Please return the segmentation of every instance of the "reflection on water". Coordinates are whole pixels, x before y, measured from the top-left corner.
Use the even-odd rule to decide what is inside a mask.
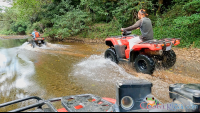
[[[9,48],[21,46],[24,42],[28,41],[28,39],[14,39],[16,40],[10,39],[0,39],[0,48]]]
[[[10,92],[15,91],[16,91],[19,89],[27,89],[28,91],[28,87],[32,85],[32,83],[30,79],[29,81],[29,77],[34,75],[35,73],[34,63],[29,60],[30,59],[26,57],[28,56],[22,55],[19,53],[20,49],[17,47],[12,48],[8,48],[10,46],[8,45],[7,45],[7,49],[3,48],[4,49],[0,49],[0,93],[1,97],[9,97],[10,95],[14,95]],[[18,97],[23,97],[22,94],[14,94]],[[6,41],[4,40],[3,42],[5,43]],[[37,87],[34,88],[37,89]],[[35,86],[37,86],[36,84]]]

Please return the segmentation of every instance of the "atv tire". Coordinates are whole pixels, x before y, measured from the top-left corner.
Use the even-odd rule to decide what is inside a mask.
[[[168,50],[170,51],[164,51],[163,54],[162,66],[165,68],[169,68],[173,66],[175,64],[176,60],[176,55],[174,51],[172,50]]]
[[[39,47],[42,47],[42,44],[39,44]]]
[[[145,55],[138,55],[135,60],[134,65],[137,72],[140,72],[146,74],[153,74],[153,72],[155,68],[155,63],[153,59]]]
[[[110,48],[106,50],[104,56],[106,58],[107,60],[107,58],[116,63],[120,62],[117,60],[117,56],[114,50],[115,49]]]

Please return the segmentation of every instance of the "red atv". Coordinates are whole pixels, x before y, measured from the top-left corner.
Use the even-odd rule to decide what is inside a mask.
[[[173,66],[175,64],[176,60],[176,55],[174,51],[170,48],[174,45],[175,46],[179,44],[180,44],[180,39],[174,38],[167,38],[159,40],[151,40],[143,42],[140,43],[135,45],[131,48],[129,46],[129,40],[137,36],[138,35],[130,35],[131,33],[131,31],[124,31],[122,34],[122,36],[114,36],[107,38],[106,38],[105,42],[110,48],[105,51],[105,58],[109,58],[112,61],[116,63],[120,62],[118,61],[123,61],[133,63],[133,65],[137,71],[137,72],[141,72],[147,74],[152,74],[155,68],[155,64],[161,64],[164,68],[168,68]]]

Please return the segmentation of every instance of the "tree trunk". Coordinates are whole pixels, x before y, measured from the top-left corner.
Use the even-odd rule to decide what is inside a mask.
[[[161,6],[163,5],[163,0],[158,0],[159,7],[157,11],[157,15],[159,15],[161,10]]]

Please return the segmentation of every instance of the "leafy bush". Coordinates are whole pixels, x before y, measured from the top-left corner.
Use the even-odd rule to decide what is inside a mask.
[[[93,39],[106,38],[110,36],[122,35],[119,33],[121,33],[120,31],[121,25],[117,22],[119,21],[113,20],[111,22],[107,23],[98,23],[92,26],[91,26],[81,34],[81,36]]]
[[[158,19],[157,22],[156,26],[154,28],[154,38],[158,39],[167,38],[181,38],[181,45],[180,43],[179,47],[189,47],[193,44],[194,47],[200,47],[200,33],[197,31],[200,31],[199,25],[200,23],[200,15],[198,14],[194,14],[190,16],[177,17],[176,19],[169,21],[165,21],[167,19],[164,19],[164,21],[162,19]]]
[[[199,13],[200,11],[200,1],[198,0],[193,0],[190,2],[186,3],[183,7],[183,9],[189,13],[190,14]]]
[[[174,24],[176,24],[178,26],[186,26],[190,27],[190,26],[195,24],[199,24],[200,20],[200,14],[196,13],[198,14],[193,14],[190,16],[179,17],[175,19],[174,20]]]
[[[133,20],[135,22],[137,18],[137,14],[138,12],[141,8],[146,9],[150,9],[152,8],[152,4],[150,0],[113,0],[81,0],[81,5],[84,6],[86,11],[90,12],[92,16],[93,22],[105,22],[107,23],[111,21],[115,17],[123,26],[127,26],[128,25],[133,24]]]
[[[79,33],[81,30],[85,29],[87,25],[88,25],[91,20],[87,13],[82,11],[78,9],[73,9],[73,10],[68,12],[64,15],[60,16],[55,17],[57,18],[52,19],[52,20],[54,24],[52,29],[51,30],[53,29],[53,31],[49,31],[47,32],[52,32],[48,34],[50,34],[53,32],[54,32],[56,37],[62,37],[62,38],[75,35]]]

